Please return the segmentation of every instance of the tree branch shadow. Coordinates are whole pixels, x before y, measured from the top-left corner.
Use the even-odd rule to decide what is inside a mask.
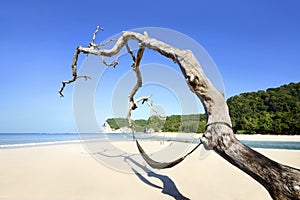
[[[177,200],[188,200],[190,199],[186,197],[182,194],[181,194],[176,185],[174,181],[169,177],[168,176],[159,174],[151,170],[146,166],[141,164],[134,160],[134,159],[130,157],[136,154],[128,155],[122,155],[124,154],[118,155],[113,155],[115,156],[105,154],[106,150],[102,151],[104,152],[97,152],[99,155],[107,157],[114,157],[114,158],[118,157],[122,157],[126,163],[130,166],[131,169],[139,179],[140,180],[147,185],[157,189],[161,189],[161,192],[166,195],[168,195],[172,197]],[[163,183],[162,187],[157,185],[153,183],[149,180],[150,176],[158,179]],[[137,166],[145,172],[147,176],[145,176],[137,171],[138,170],[134,169],[133,165]]]

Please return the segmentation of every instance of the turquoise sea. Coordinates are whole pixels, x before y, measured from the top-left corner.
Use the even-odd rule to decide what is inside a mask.
[[[84,136],[74,133],[0,133],[0,149],[13,148],[31,147],[32,146],[47,145],[65,143],[69,143],[80,142],[81,140],[96,139],[103,139],[105,138],[111,141],[132,140],[132,135],[130,134],[117,133],[111,134],[84,134]],[[253,148],[283,149],[296,150],[300,150],[300,142],[270,141],[260,141],[242,140],[241,142]],[[152,138],[142,137],[146,134],[140,134],[140,137],[137,133],[137,138],[140,139],[163,140],[170,141],[175,140],[177,141],[197,143],[198,141],[194,139],[193,140],[185,139],[172,138],[164,137],[166,138],[158,137],[150,137]]]

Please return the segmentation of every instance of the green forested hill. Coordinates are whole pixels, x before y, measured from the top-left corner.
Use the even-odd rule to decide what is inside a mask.
[[[205,129],[206,123],[206,119],[205,114],[192,114],[190,115],[185,115],[179,116],[181,115],[176,115],[168,116],[166,119],[166,121],[162,129],[163,132],[182,132],[191,133],[189,132],[196,133],[203,133]]]
[[[136,131],[140,132],[144,132],[146,130],[150,128],[154,129],[157,133],[157,131],[170,132],[188,132],[188,133],[192,132],[203,133],[205,128],[206,122],[205,114],[192,114],[190,115],[174,115],[168,116],[167,115],[166,120],[161,120],[156,116],[152,116],[147,120],[139,119],[141,120],[134,120],[133,123]],[[124,118],[111,118],[106,120],[106,121],[110,126],[113,129],[118,129],[125,126],[128,126],[128,121]]]
[[[252,92],[244,93],[229,98],[227,102],[233,124],[233,128],[236,133],[259,134],[300,134],[300,83],[289,83],[291,84],[281,86],[277,88],[270,88],[265,91],[261,90],[257,92]],[[160,120],[157,116],[152,116],[147,120],[135,120],[134,123],[136,131],[142,132],[150,128],[154,129],[155,131],[174,132],[195,132],[200,133],[204,132],[206,121],[205,114],[192,114],[190,115],[173,115],[166,117],[166,120]],[[114,130],[128,125],[127,119],[121,118],[112,118],[107,120],[108,123]]]
[[[265,91],[261,90],[257,92],[252,92],[244,93],[231,97],[227,100],[233,125],[234,131],[238,133],[248,133],[271,134],[300,134],[300,83],[290,83],[290,84],[281,86],[277,88],[270,88]]]

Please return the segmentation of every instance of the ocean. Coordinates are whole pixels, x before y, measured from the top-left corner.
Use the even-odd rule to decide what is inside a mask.
[[[132,140],[131,134],[113,133],[115,134],[84,134],[84,136],[74,133],[12,133],[0,133],[0,149],[15,148],[20,148],[36,146],[58,144],[71,143],[80,142],[81,140],[96,139],[103,139],[105,138],[111,141],[127,141]],[[296,150],[300,150],[300,142],[280,141],[261,141],[241,140],[242,143],[253,148],[281,149]],[[168,137],[163,138],[161,137],[154,137],[148,138],[137,135],[137,139],[141,139],[143,140],[147,139],[156,140],[162,140],[171,141],[175,138]],[[185,139],[183,141],[182,137],[179,141],[184,142],[189,142],[196,143],[199,141],[194,139],[193,140]],[[174,139],[178,142],[178,137]]]

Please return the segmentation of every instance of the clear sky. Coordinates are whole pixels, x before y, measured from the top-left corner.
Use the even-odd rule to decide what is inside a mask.
[[[153,0],[149,1],[134,0],[126,1],[89,1],[63,0],[55,1],[12,0],[1,2],[0,13],[0,50],[1,54],[0,65],[1,69],[0,88],[0,132],[75,132],[72,108],[72,85],[65,90],[66,98],[60,98],[57,92],[61,85],[61,81],[71,78],[70,67],[76,45],[88,45],[96,25],[100,25],[106,29],[101,34],[102,39],[126,30],[139,27],[162,27],[172,29],[183,33],[193,38],[203,46],[215,62],[222,76],[226,91],[227,97],[244,92],[260,90],[300,81],[300,0],[258,0],[244,1],[236,0],[218,1],[214,0],[174,1]]]

